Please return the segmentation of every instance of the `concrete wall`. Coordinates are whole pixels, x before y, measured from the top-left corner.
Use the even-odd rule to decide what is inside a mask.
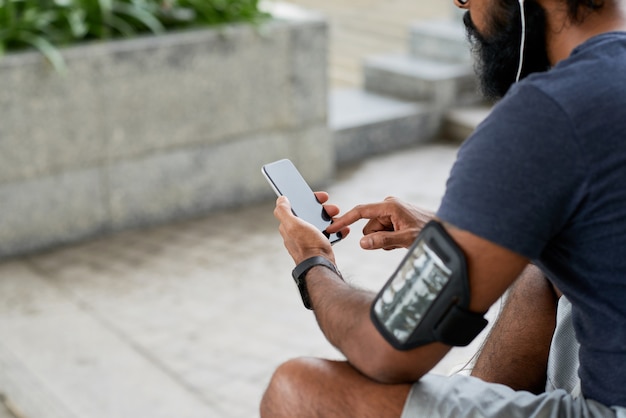
[[[62,51],[68,66],[67,75],[59,75],[35,52],[0,58],[0,115],[0,258],[117,230],[179,219],[258,200],[273,194],[260,173],[261,164],[281,158],[291,158],[313,185],[322,185],[332,176],[334,151],[327,125],[327,24],[320,16],[300,13],[296,18],[278,17],[256,29],[246,25],[75,47]]]

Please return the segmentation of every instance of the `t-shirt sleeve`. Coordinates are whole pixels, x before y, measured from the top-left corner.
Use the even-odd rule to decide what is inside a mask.
[[[532,259],[536,259],[553,236],[564,227],[574,212],[581,198],[584,187],[584,170],[574,126],[567,115],[559,105],[537,88],[527,85],[517,87],[494,108],[491,114],[466,141],[461,148],[448,180],[445,194],[437,214],[440,219]]]

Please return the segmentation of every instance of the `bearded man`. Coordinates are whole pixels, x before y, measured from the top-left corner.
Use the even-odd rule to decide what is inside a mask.
[[[295,262],[294,277],[310,303],[325,337],[346,356],[346,363],[315,359],[294,359],[278,367],[261,403],[262,417],[626,417],[626,256],[626,89],[626,3],[622,0],[456,0],[457,6],[468,11],[463,18],[476,53],[481,84],[486,96],[502,99],[461,148],[436,215],[391,198],[379,203],[360,205],[338,217],[326,232],[348,234],[351,223],[368,218],[361,244],[364,249],[410,248],[413,264],[408,273],[376,295],[347,285],[336,270],[334,254],[324,235],[292,214],[287,198],[278,198],[275,212],[286,247]],[[482,329],[481,316],[515,282],[513,311],[523,314],[511,316],[491,334],[473,376],[436,376],[428,373],[453,346],[465,344]],[[555,327],[555,287],[566,297],[576,340],[579,385],[576,390],[533,378],[545,374],[549,346]],[[338,216],[338,207],[325,205],[330,216]],[[318,192],[318,200],[326,202],[329,195]],[[403,289],[420,281],[420,288]],[[428,299],[424,309],[418,305]]]

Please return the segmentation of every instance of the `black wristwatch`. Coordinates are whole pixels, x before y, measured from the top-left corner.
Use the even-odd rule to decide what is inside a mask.
[[[314,256],[303,261],[294,268],[292,272],[292,276],[294,279],[300,292],[304,306],[309,310],[313,309],[308,292],[305,279],[308,271],[315,266],[323,266],[329,269],[341,277],[341,274],[333,263],[324,257],[320,256]]]

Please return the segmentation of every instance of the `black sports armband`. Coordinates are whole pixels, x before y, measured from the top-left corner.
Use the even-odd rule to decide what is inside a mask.
[[[466,346],[483,330],[487,323],[482,313],[469,312],[470,294],[465,257],[462,251],[439,222],[431,221],[424,227],[395,272],[374,300],[371,310],[371,317],[377,329],[391,345],[400,350],[407,350],[436,341],[453,346]]]

